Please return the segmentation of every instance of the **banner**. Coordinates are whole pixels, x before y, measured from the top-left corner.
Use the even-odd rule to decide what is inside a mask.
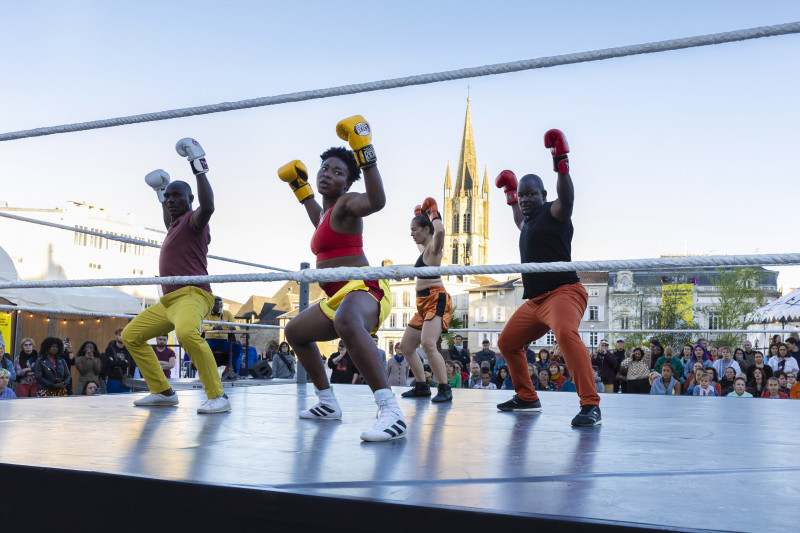
[[[694,284],[666,284],[662,286],[662,317],[663,315],[663,310],[674,306],[676,315],[682,319],[691,327],[693,320]]]
[[[6,346],[6,353],[14,354],[14,348],[12,342],[12,334],[11,330],[12,320],[12,314],[0,312],[0,338]]]

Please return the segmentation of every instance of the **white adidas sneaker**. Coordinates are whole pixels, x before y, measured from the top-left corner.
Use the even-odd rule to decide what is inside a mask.
[[[210,414],[227,412],[231,410],[231,405],[226,394],[222,394],[214,399],[208,399],[197,409],[197,413],[202,414]]]
[[[379,442],[392,440],[406,437],[408,429],[401,410],[394,395],[389,392],[389,395],[376,400],[378,407],[378,416],[376,421],[372,428],[366,431],[361,434],[361,439],[368,442]]]

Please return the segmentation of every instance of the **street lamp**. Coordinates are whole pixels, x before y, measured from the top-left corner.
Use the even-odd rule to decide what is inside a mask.
[[[594,325],[590,325],[590,339],[591,351],[590,355],[594,353],[594,342],[595,338],[594,329]]]
[[[643,314],[643,295],[644,297],[643,291],[640,290],[638,293],[639,300],[640,320],[640,325],[641,329],[644,329]]]

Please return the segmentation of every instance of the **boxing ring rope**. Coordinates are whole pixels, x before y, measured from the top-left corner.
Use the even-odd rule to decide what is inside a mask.
[[[763,254],[657,258],[620,260],[509,264],[468,266],[464,265],[418,267],[394,265],[382,267],[343,267],[323,269],[303,269],[291,272],[186,276],[90,279],[76,280],[43,280],[0,282],[0,289],[147,285],[156,284],[185,285],[189,284],[212,283],[295,281],[299,283],[329,282],[350,280],[401,279],[423,276],[448,275],[511,274],[574,271],[612,271],[630,269],[683,269],[713,267],[732,267],[794,265],[800,264],[800,253],[787,254]]]
[[[178,118],[317,99],[470,78],[501,74],[637,55],[661,52],[791,34],[800,33],[800,21],[782,24],[633,45],[495,64],[342,86],[291,93],[281,95],[179,109],[108,119],[46,127],[0,134],[0,142],[18,139],[81,131]]]
[[[75,227],[14,215],[7,213],[0,212],[0,217],[66,230],[100,237],[129,244],[151,247],[161,249],[160,245],[137,239]],[[207,258],[216,260],[283,272],[290,272],[289,270],[276,267],[213,255],[208,255]]]

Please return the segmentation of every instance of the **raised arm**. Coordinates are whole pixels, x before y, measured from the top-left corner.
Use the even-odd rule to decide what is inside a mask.
[[[553,203],[551,207],[551,213],[553,217],[560,221],[565,222],[571,218],[574,202],[574,189],[569,170],[569,162],[568,158],[569,148],[566,138],[561,130],[555,129],[551,129],[545,133],[544,140],[545,147],[550,149],[553,159],[554,171],[558,172],[557,185],[557,198]]]
[[[433,236],[432,249],[433,252],[438,255],[443,252],[443,248],[445,233],[445,229],[438,208],[435,198],[427,197],[421,205],[421,209],[430,219],[435,231]]]
[[[310,220],[315,227],[318,225],[322,209],[318,202],[315,200],[313,191],[308,181],[308,175],[306,167],[300,160],[294,160],[278,168],[278,177],[289,185],[298,200],[305,208]]]
[[[207,226],[213,213],[215,208],[213,191],[207,178],[206,173],[210,170],[205,157],[205,153],[200,144],[194,138],[183,138],[176,143],[176,151],[181,157],[186,157],[195,176],[197,181],[197,194],[199,206],[194,212],[192,216],[192,221],[195,228],[201,230]]]
[[[149,173],[145,176],[146,183],[156,192],[158,200],[161,204],[162,208],[162,215],[164,223],[167,229],[169,228],[171,221],[171,217],[167,209],[164,194],[166,188],[170,181],[170,177],[168,173],[161,169],[157,169]]]
[[[507,204],[511,206],[513,218],[516,226],[521,229],[525,217],[522,213],[519,207],[517,194],[518,182],[514,173],[510,170],[504,170],[496,177],[495,184],[497,188],[503,188],[506,198]]]
[[[364,217],[381,210],[385,206],[386,198],[381,176],[377,166],[377,159],[372,142],[371,126],[362,116],[356,115],[339,122],[336,127],[337,135],[348,143],[354,153],[357,162],[363,173],[366,192],[362,194],[346,194],[344,209],[349,213],[358,217]]]

